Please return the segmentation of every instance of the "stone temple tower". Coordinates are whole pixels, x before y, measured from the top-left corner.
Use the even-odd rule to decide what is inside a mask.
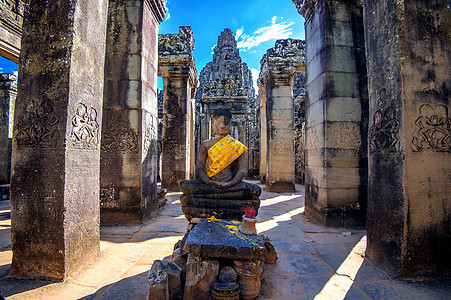
[[[214,49],[213,61],[208,63],[202,70],[199,77],[199,85],[196,96],[196,148],[197,150],[201,142],[211,137],[213,133],[211,116],[214,110],[220,107],[226,107],[231,111],[233,116],[232,123],[232,133],[233,137],[243,142],[249,149],[248,156],[248,178],[258,174],[259,160],[259,146],[258,113],[259,105],[255,96],[255,91],[253,87],[252,75],[246,63],[242,62],[234,35],[230,29],[226,28],[218,38],[218,42]]]

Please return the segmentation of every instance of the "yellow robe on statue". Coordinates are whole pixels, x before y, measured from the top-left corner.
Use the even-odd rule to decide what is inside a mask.
[[[212,146],[208,151],[209,167],[206,171],[208,177],[212,177],[221,171],[229,165],[238,158],[242,154],[247,152],[248,148],[240,142],[229,135],[227,135]]]

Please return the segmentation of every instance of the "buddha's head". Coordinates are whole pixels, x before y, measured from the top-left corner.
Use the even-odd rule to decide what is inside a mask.
[[[223,107],[216,109],[213,113],[213,128],[216,135],[222,137],[231,134],[231,125],[232,113],[227,109]]]

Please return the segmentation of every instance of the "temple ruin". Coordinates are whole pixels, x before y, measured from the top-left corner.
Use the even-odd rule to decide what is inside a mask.
[[[285,214],[282,220],[269,218],[265,222],[313,220],[322,226],[366,230],[367,242],[365,258],[395,277],[445,276],[451,272],[449,256],[451,203],[450,166],[451,139],[449,110],[450,64],[449,5],[442,1],[370,0],[292,0],[298,12],[305,17],[305,40],[279,39],[261,59],[258,96],[254,89],[251,72],[240,56],[235,38],[230,28],[221,32],[211,60],[198,74],[193,54],[196,33],[188,26],[181,26],[178,33],[158,33],[166,12],[164,0],[129,1],[109,0],[14,1],[5,0],[0,3],[0,55],[19,64],[18,82],[11,74],[0,74],[0,184],[10,184],[12,262],[9,275],[24,278],[43,278],[62,281],[95,262],[100,253],[100,228],[121,224],[120,229],[151,224],[158,210],[157,185],[161,151],[161,187],[176,191],[181,180],[196,178],[195,157],[201,142],[212,137],[212,112],[223,105],[232,112],[232,135],[247,145],[247,178],[260,180],[266,194],[287,196],[296,192],[296,182],[305,184],[305,205]],[[157,76],[163,77],[164,87],[159,110]]]
[[[196,123],[196,148],[205,140],[212,136],[212,122],[211,115],[214,110],[222,106],[228,108],[233,114],[232,136],[242,141],[249,147],[248,160],[248,176],[251,177],[258,175],[259,162],[259,134],[258,130],[259,110],[258,102],[255,96],[255,91],[253,86],[252,75],[246,63],[241,60],[234,35],[231,30],[227,28],[222,32],[214,49],[213,60],[206,65],[202,70],[199,76],[199,87],[196,96],[196,106],[197,110]]]

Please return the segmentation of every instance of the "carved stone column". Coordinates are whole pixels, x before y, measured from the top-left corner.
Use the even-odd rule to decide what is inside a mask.
[[[342,0],[338,1],[316,0],[307,0],[299,7],[306,20],[306,109],[306,157],[305,184],[306,188],[305,209],[307,214],[327,226],[364,226],[366,211],[367,189],[367,139],[368,103],[362,11],[362,5],[357,1]]]
[[[449,27],[449,6],[443,1],[381,1],[365,0],[365,33],[367,49],[369,91],[370,99],[369,157],[368,240],[367,254],[370,258],[398,275],[412,275],[450,273],[449,246],[451,242],[451,177],[451,139],[449,110],[450,58]]]
[[[295,135],[294,128],[294,118],[293,77],[296,72],[303,72],[305,59],[304,56],[304,41],[288,39],[286,40],[278,40],[274,48],[269,49],[261,61],[261,81],[265,82],[266,100],[266,138],[267,142],[266,155],[266,190],[273,192],[290,192],[295,190],[295,167],[294,144]]]
[[[109,0],[105,71],[105,81],[102,132],[101,161],[101,195],[100,199],[102,223],[122,223],[126,224],[141,223],[155,212],[158,207],[157,196],[157,124],[158,114],[156,78],[157,72],[157,49],[159,24],[163,20],[165,12],[163,1],[159,0],[133,1],[123,1]]]
[[[104,70],[104,53],[107,7],[107,0],[68,0],[54,1],[30,0],[27,5],[24,19],[18,88],[15,112],[11,183],[11,237],[13,257],[10,275],[22,277],[42,277],[62,280],[94,259],[99,253],[99,190],[100,132]]]
[[[194,141],[193,114],[194,95],[197,84],[197,72],[192,52],[194,49],[194,41],[191,27],[180,27],[179,34],[159,34],[159,52],[158,75],[163,77],[164,86],[163,105],[163,138],[162,161],[162,178],[161,184],[162,188],[177,190],[179,189],[178,183],[182,180],[189,179],[194,172],[193,145]]]
[[[10,183],[10,157],[9,138],[12,127],[13,111],[17,94],[17,88],[14,82],[16,78],[14,75],[6,73],[0,73],[0,184]]]
[[[259,87],[260,109],[260,174],[259,172],[260,179],[260,183],[266,183],[266,162],[267,148],[266,150],[267,145],[266,130],[267,130],[266,125],[267,124],[266,119],[266,87],[264,81],[258,80]]]

